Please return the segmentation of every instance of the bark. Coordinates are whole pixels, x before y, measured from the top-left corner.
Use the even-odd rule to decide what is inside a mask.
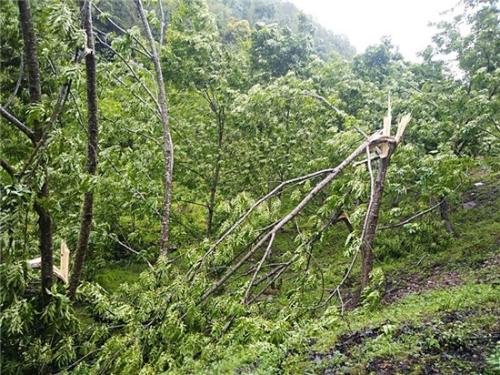
[[[87,53],[85,57],[87,89],[88,134],[87,157],[87,164],[86,168],[89,176],[95,176],[97,168],[98,132],[98,109],[96,67],[95,44],[92,27],[91,0],[86,0],[81,8],[82,18],[82,25],[87,37],[86,43]],[[79,284],[82,271],[88,249],[89,238],[91,230],[93,215],[93,204],[94,200],[92,191],[87,191],[84,195],[81,217],[79,237],[77,247],[74,264],[70,280],[69,293],[70,297],[74,298]]]
[[[441,217],[444,222],[446,230],[449,234],[454,235],[455,235],[455,231],[449,217],[449,206],[447,201],[446,198],[443,198],[440,203],[439,206],[440,213]]]
[[[362,267],[362,280],[361,285],[362,289],[368,285],[369,281],[369,276],[373,267],[373,245],[375,240],[378,220],[378,216],[383,194],[384,184],[386,175],[393,146],[389,145],[390,149],[387,157],[380,159],[379,169],[372,194],[371,200],[367,214],[361,245]]]
[[[223,141],[224,131],[224,118],[223,109],[219,107],[217,114],[217,148],[215,164],[214,168],[213,177],[210,189],[210,193],[208,205],[207,224],[207,237],[210,237],[213,231],[213,220],[216,202],[216,196],[218,188],[220,177],[220,173],[222,154]]]
[[[169,242],[169,227],[172,189],[174,153],[172,140],[170,132],[169,116],[168,112],[166,92],[161,68],[160,59],[150,27],[145,14],[141,0],[134,0],[151,52],[151,59],[154,65],[158,90],[158,101],[160,108],[160,115],[163,128],[163,135],[164,171],[164,175],[163,179],[164,189],[163,206],[161,224],[160,249],[160,256],[168,255],[169,250],[168,246]]]
[[[53,281],[52,227],[52,220],[46,205],[49,197],[48,174],[46,162],[44,160],[39,164],[43,172],[43,181],[41,189],[37,193],[37,197],[34,206],[39,218],[38,220],[39,232],[39,245],[41,257],[41,273],[42,303],[47,304],[50,298],[50,294],[46,292],[51,288]],[[24,52],[28,73],[30,101],[33,104],[41,101],[41,88],[40,73],[37,50],[37,42],[33,26],[30,8],[28,0],[18,0],[21,27],[24,45]],[[34,143],[45,143],[45,138],[43,135],[43,125],[37,121],[34,124]]]

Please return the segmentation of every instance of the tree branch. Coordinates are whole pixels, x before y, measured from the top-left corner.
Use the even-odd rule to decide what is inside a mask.
[[[104,41],[96,34],[96,38],[99,42],[101,44],[112,51],[124,64],[133,76],[134,78],[141,86],[144,89],[155,105],[158,112],[161,113],[160,105],[153,94],[150,90],[139,77],[135,71],[124,57],[110,45]]]
[[[16,96],[21,85],[24,73],[24,58],[22,54],[21,55],[21,59],[19,69],[19,75],[16,84],[12,93],[4,105],[4,108],[7,109],[10,105],[12,101]]]
[[[0,106],[0,115],[3,117],[16,127],[22,132],[33,142],[34,142],[34,133],[32,130],[10,113],[2,106]]]
[[[0,159],[0,164],[5,171],[13,178],[15,178],[16,171],[15,170],[6,160],[2,159]]]
[[[391,224],[380,227],[379,230],[382,230],[395,228],[403,226],[416,219],[426,214],[439,207],[442,203],[444,199],[443,199],[436,204],[429,208],[416,214],[405,220],[399,223],[395,224]]]

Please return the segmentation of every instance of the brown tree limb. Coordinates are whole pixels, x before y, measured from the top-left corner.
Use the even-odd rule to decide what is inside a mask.
[[[2,159],[0,159],[0,164],[3,169],[13,178],[15,178],[16,171],[15,170],[6,160]]]
[[[97,156],[98,148],[98,113],[97,88],[95,45],[92,26],[91,0],[85,0],[81,9],[81,22],[86,34],[86,47],[87,53],[85,57],[87,89],[87,107],[88,135],[87,158],[87,174],[91,177],[96,175],[97,166],[98,160]],[[87,252],[93,217],[93,211],[94,197],[92,191],[87,191],[84,195],[82,209],[79,235],[74,263],[69,286],[69,294],[70,298],[74,298],[78,287],[85,259]]]
[[[372,269],[373,261],[373,245],[375,238],[379,211],[382,199],[385,178],[387,171],[391,154],[394,147],[388,144],[387,156],[380,159],[379,171],[373,188],[369,206],[366,216],[365,225],[365,229],[361,239],[362,271],[362,280],[361,285],[363,289],[369,284],[369,276]]]
[[[49,196],[48,177],[48,169],[44,162],[42,168],[44,172],[42,185],[37,195],[34,206],[39,218],[38,222],[39,228],[39,243],[41,258],[41,286],[42,304],[47,305],[50,299],[50,291],[53,281],[53,262],[52,243],[53,239],[52,228],[52,220],[48,210],[45,206]],[[29,0],[18,0],[19,15],[24,45],[24,52],[28,73],[30,100],[32,104],[40,103],[42,97],[40,71],[39,66],[37,48],[37,41],[34,30],[29,3]],[[38,121],[34,121],[34,143],[44,143],[43,130],[43,125]]]
[[[22,122],[13,115],[6,110],[3,106],[0,106],[0,115],[10,122],[13,125],[26,135],[32,142],[35,142],[35,135],[33,131]]]

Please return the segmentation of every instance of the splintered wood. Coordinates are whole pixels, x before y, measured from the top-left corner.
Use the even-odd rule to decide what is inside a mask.
[[[70,251],[65,242],[66,241],[62,241],[60,249],[60,268],[53,266],[53,272],[64,284],[68,284],[69,269]],[[41,257],[31,259],[27,261],[29,267],[33,269],[41,268]]]

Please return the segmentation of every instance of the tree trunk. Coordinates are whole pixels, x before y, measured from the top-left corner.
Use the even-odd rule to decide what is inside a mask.
[[[87,40],[86,41],[87,53],[85,57],[86,70],[87,92],[88,130],[87,161],[86,171],[91,177],[96,175],[97,163],[98,139],[98,119],[96,65],[95,48],[95,44],[92,27],[91,0],[85,0],[81,8],[82,26],[86,33]],[[76,254],[70,281],[69,292],[70,297],[74,298],[80,279],[87,251],[93,216],[93,191],[88,191],[84,195],[81,217],[80,230]]]
[[[39,218],[38,222],[39,228],[39,245],[41,257],[41,273],[42,303],[47,304],[50,298],[50,294],[46,292],[52,287],[53,279],[52,228],[52,221],[48,210],[46,206],[49,197],[48,172],[46,162],[42,159],[40,166],[43,172],[43,183],[41,188],[37,193],[37,197],[34,206]],[[21,27],[24,45],[25,60],[27,65],[29,86],[30,102],[33,104],[40,102],[42,93],[41,89],[40,72],[37,51],[37,42],[32,21],[30,8],[28,0],[18,0],[18,4]],[[43,125],[38,121],[34,121],[34,144],[36,145],[41,142],[45,142],[43,132]]]
[[[211,186],[208,206],[207,225],[207,237],[211,236],[213,229],[213,219],[216,203],[216,196],[219,182],[220,178],[220,168],[221,164],[222,152],[224,129],[224,112],[223,108],[218,108],[217,117],[217,150],[213,177]]]
[[[388,156],[380,159],[379,169],[376,180],[374,185],[374,189],[366,220],[361,246],[362,266],[362,275],[361,286],[363,290],[369,284],[369,276],[373,267],[373,246],[376,235],[379,211],[382,199],[386,173],[387,171],[392,150],[389,150]]]
[[[454,235],[455,235],[455,232],[453,226],[449,217],[449,207],[446,198],[443,198],[439,207],[441,217],[444,222],[446,230],[449,234]]]
[[[169,240],[169,228],[173,172],[173,159],[174,155],[173,144],[170,132],[169,117],[168,112],[166,92],[161,67],[160,60],[152,33],[149,24],[147,20],[141,0],[134,0],[143,27],[151,50],[151,59],[154,64],[158,89],[158,99],[160,110],[160,115],[163,127],[163,150],[165,162],[164,171],[164,195],[161,225],[160,250],[160,255],[164,256],[168,254],[169,250],[168,246]]]

